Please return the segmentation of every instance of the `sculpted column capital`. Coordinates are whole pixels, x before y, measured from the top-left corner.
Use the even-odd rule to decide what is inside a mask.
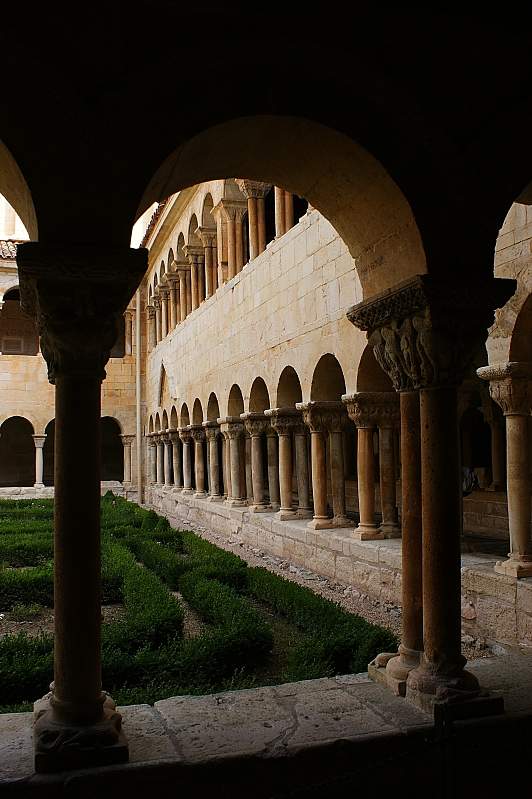
[[[205,439],[205,431],[202,424],[196,425],[190,425],[190,430],[192,438],[195,442],[203,442]]]
[[[203,427],[205,431],[205,435],[208,442],[215,440],[220,433],[220,427],[217,422],[213,421],[207,421],[203,423]]]
[[[214,245],[216,238],[216,228],[212,228],[203,226],[201,226],[196,229],[196,233],[199,237],[202,243],[203,247],[211,247]]]
[[[235,182],[246,199],[253,198],[263,199],[268,192],[272,187],[273,185],[257,181],[246,179],[235,179]]]
[[[357,327],[368,332],[368,340],[381,367],[388,375],[397,391],[444,386],[459,385],[494,317],[494,309],[503,305],[515,290],[515,280],[493,279],[482,282],[451,281],[429,275],[418,275],[353,307],[347,311],[347,318]]]
[[[36,448],[41,448],[44,446],[47,436],[48,435],[32,435],[33,441],[34,439],[34,444]]]
[[[188,443],[192,440],[192,436],[190,426],[186,426],[178,429],[179,437],[183,443]]]
[[[124,445],[129,446],[134,442],[136,436],[133,434],[121,434],[121,438]]]
[[[311,401],[307,403],[297,403],[296,407],[302,414],[303,420],[305,424],[311,431],[320,432],[341,432],[343,429],[347,420],[347,414],[343,403],[339,401]]]
[[[528,415],[532,408],[532,362],[508,362],[479,368],[476,373],[480,378],[489,382],[489,388],[492,399],[499,405],[505,416],[516,415]]]
[[[388,392],[360,392],[348,395],[343,395],[342,400],[345,404],[349,417],[355,424],[357,428],[375,428],[386,413],[386,409],[390,407]],[[385,400],[382,400],[384,394]]]
[[[293,407],[287,407],[283,408],[268,409],[264,411],[265,416],[270,419],[271,426],[276,431],[278,435],[289,435],[293,432],[295,432],[302,422],[300,411]]]
[[[222,199],[219,204],[223,212],[224,217],[228,220],[237,221],[241,221],[247,210],[247,202],[243,201]]]
[[[251,437],[259,436],[263,433],[265,433],[270,426],[270,421],[263,413],[257,412],[247,412],[240,415],[247,432]]]
[[[95,377],[100,380],[105,379],[105,366],[117,337],[123,314],[134,291],[147,269],[147,250],[90,246],[44,245],[34,241],[18,245],[17,256],[22,309],[35,318],[41,341],[41,351],[47,363],[49,381],[54,384],[57,376]]]
[[[173,444],[177,443],[180,439],[179,431],[177,430],[170,429],[168,432],[170,440]]]
[[[239,416],[226,416],[228,417],[219,418],[218,422],[220,425],[220,429],[226,438],[231,439],[235,439],[241,437],[244,432],[244,426]]]
[[[155,306],[152,304],[148,304],[146,307],[147,314],[149,320],[155,319],[156,311]]]

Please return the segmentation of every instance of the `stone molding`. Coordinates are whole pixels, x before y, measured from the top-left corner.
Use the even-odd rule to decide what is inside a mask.
[[[56,377],[65,375],[103,380],[105,376],[105,366],[117,337],[123,314],[148,266],[147,250],[139,249],[87,246],[58,246],[27,242],[18,246],[17,259],[22,310],[35,319],[41,342],[41,351],[47,363],[49,381],[55,384]]]
[[[489,382],[489,389],[492,399],[499,405],[505,416],[518,415],[528,415],[532,408],[532,362],[507,362],[479,368],[476,373],[480,378]]]
[[[494,279],[481,286],[464,281],[454,284],[426,275],[418,275],[395,287],[354,306],[347,311],[347,317],[357,328],[368,331],[368,340],[381,367],[390,378],[396,391],[443,386],[459,385],[494,317],[494,308],[503,306],[515,289],[515,280]]]
[[[264,411],[265,416],[270,420],[271,427],[276,431],[279,436],[285,435],[289,435],[293,432],[295,432],[302,422],[301,413],[296,407],[286,407],[282,408],[268,409]]]
[[[271,427],[270,421],[263,413],[257,412],[248,412],[240,415],[247,432],[251,437],[255,437],[267,432],[267,429]]]
[[[372,429],[378,426],[392,427],[399,421],[399,407],[397,401],[391,401],[396,395],[392,392],[358,392],[356,393],[343,395],[342,400],[346,407],[349,417],[355,424],[357,428],[368,428]]]
[[[302,413],[303,423],[313,432],[341,432],[344,428],[347,421],[347,414],[344,406],[341,401],[311,401],[307,403],[297,403],[295,408]]]
[[[236,184],[246,199],[255,198],[263,199],[272,187],[272,185],[258,181],[247,179],[235,179]]]

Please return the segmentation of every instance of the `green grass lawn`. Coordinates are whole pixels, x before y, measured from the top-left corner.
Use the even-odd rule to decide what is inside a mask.
[[[102,500],[102,604],[122,604],[123,610],[102,627],[103,686],[119,704],[150,703],[169,696],[207,693],[361,671],[378,652],[393,650],[398,644],[391,632],[371,624],[309,590],[260,568],[249,568],[242,559],[207,542],[189,531],[173,529],[165,518],[109,493]],[[0,502],[0,610],[27,623],[38,616],[40,606],[53,607],[53,500],[4,500]],[[53,674],[53,638],[50,632],[32,636],[26,632],[3,635],[0,619],[0,711],[29,710],[33,700],[46,693]]]

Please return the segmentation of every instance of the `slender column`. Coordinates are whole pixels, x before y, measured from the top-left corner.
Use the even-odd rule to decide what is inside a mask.
[[[198,296],[198,274],[197,270],[198,266],[196,257],[193,255],[189,255],[190,263],[190,270],[191,304],[191,312],[198,308],[199,303]]]
[[[164,444],[163,439],[161,434],[158,434],[156,443],[157,449],[157,461],[156,459],[157,477],[156,481],[159,486],[164,485]]]
[[[160,342],[162,338],[161,325],[161,304],[160,297],[156,296],[153,301],[155,309],[156,331],[156,345]]]
[[[35,704],[36,723],[34,727],[35,767],[37,771],[58,771],[128,760],[127,744],[121,730],[121,717],[111,699],[101,689],[101,592],[100,531],[101,383],[105,376],[104,368],[116,338],[116,330],[135,287],[147,269],[146,250],[61,245],[56,247],[33,242],[19,245],[17,255],[22,305],[24,311],[35,318],[40,333],[42,353],[47,362],[49,379],[55,386],[54,565],[54,679],[52,692]],[[83,457],[80,457],[79,428],[83,430]]]
[[[216,271],[214,267],[214,262],[213,257],[216,235],[216,231],[214,228],[200,227],[196,231],[200,237],[204,250],[205,287],[205,298],[207,299],[213,294],[216,289]]]
[[[235,217],[235,256],[236,272],[239,273],[242,269],[244,265],[244,250],[243,227],[243,218],[245,211],[245,207],[237,207]]]
[[[229,438],[227,432],[222,432],[223,440],[223,469],[224,491],[224,499],[230,499],[232,495],[231,484],[230,455]]]
[[[244,506],[247,504],[244,498],[245,486],[242,478],[245,477],[242,466],[242,452],[240,440],[243,434],[243,425],[239,417],[226,417],[220,421],[222,431],[226,434],[228,441],[228,454],[230,481],[230,493],[225,503],[233,507]]]
[[[195,491],[194,496],[198,498],[202,498],[206,496],[205,485],[205,464],[203,443],[205,439],[205,432],[202,425],[192,425],[190,428],[192,438],[194,442],[194,451],[195,455],[194,459]]]
[[[294,436],[296,460],[296,471],[298,490],[298,509],[297,514],[299,518],[308,519],[312,518],[313,514],[309,490],[309,477],[308,450],[307,446],[308,432],[306,425],[302,424],[295,428],[294,432]]]
[[[172,447],[173,477],[173,481],[174,487],[179,489],[183,486],[182,477],[180,445],[179,433],[175,430],[170,430],[169,434]]]
[[[281,188],[274,186],[275,198],[275,218],[276,238],[278,238],[286,232],[285,221],[285,212],[284,208],[285,196],[285,191]]]
[[[395,538],[400,537],[401,531],[398,522],[398,517],[396,497],[396,474],[394,444],[394,431],[399,411],[399,405],[396,392],[383,392],[378,420],[379,436],[380,495],[381,501],[382,522],[380,528],[385,538]],[[389,401],[385,400],[388,394]]]
[[[149,461],[149,480],[150,484],[155,485],[157,481],[156,462],[156,455],[157,451],[156,440],[155,434],[150,434],[150,438],[148,439]]]
[[[401,441],[402,532],[402,635],[397,657],[392,658],[387,662],[386,670],[390,683],[397,693],[403,695],[406,691],[406,680],[410,671],[419,665],[423,646],[422,556],[422,512],[421,489],[421,438],[419,392],[412,390],[400,391]]]
[[[209,448],[209,502],[221,501],[222,497],[220,487],[220,469],[218,443],[219,427],[217,423],[213,421],[208,421],[203,424]]]
[[[172,445],[169,434],[167,432],[161,436],[164,448],[163,453],[163,466],[164,486],[169,489],[172,485]]]
[[[495,568],[496,572],[518,578],[532,576],[531,500],[530,461],[528,427],[532,402],[532,363],[520,362],[510,362],[481,368],[476,372],[483,380],[489,380],[491,398],[501,407],[505,417],[507,448],[506,452],[508,515],[510,539],[510,552],[507,560],[497,562]]]
[[[266,430],[269,426],[269,422],[262,413],[245,413],[240,416],[244,422],[246,430],[250,437],[250,458],[252,490],[251,494],[252,498],[252,503],[250,507],[250,512],[264,512],[271,509],[265,499],[264,479],[263,476],[262,443],[262,437]]]
[[[190,314],[192,310],[192,299],[191,276],[191,269],[190,264],[185,273],[185,285],[186,307],[186,317]]]
[[[134,440],[135,436],[122,434],[121,437],[123,444],[124,472],[124,476],[123,483],[132,483],[132,451],[131,446]]]
[[[505,448],[504,419],[498,405],[491,398],[489,390],[482,392],[482,406],[486,422],[490,425],[491,439],[491,468],[492,480],[488,490],[497,492],[504,491],[506,486],[505,475]]]
[[[176,326],[178,318],[178,286],[179,278],[177,272],[172,272],[167,275],[167,279],[169,286],[169,327],[168,332],[173,331]]]
[[[264,197],[257,197],[257,206],[258,248],[258,255],[265,251],[267,242],[266,241],[266,225],[265,202]]]
[[[147,305],[148,325],[148,350],[151,352],[156,345],[156,308],[152,305]]]
[[[46,440],[46,435],[32,435],[35,447],[35,479],[34,488],[40,488],[44,487],[43,478],[43,447]]]
[[[344,451],[343,444],[343,432],[347,419],[346,407],[340,402],[322,402],[318,404],[322,411],[325,425],[329,433],[330,467],[333,508],[333,515],[332,524],[337,527],[348,527],[353,523],[346,517]]]
[[[161,287],[160,291],[161,305],[161,338],[165,338],[168,334],[168,305],[169,293],[167,287]]]
[[[187,315],[187,297],[186,276],[187,270],[184,265],[180,265],[178,270],[179,288],[179,321],[183,322]]]
[[[265,208],[264,199],[266,195],[271,188],[271,185],[262,182],[245,179],[237,179],[236,182],[242,193],[247,198],[248,221],[250,252],[250,260],[252,260],[266,249],[265,214]]]
[[[245,487],[245,497],[248,505],[253,504],[253,490],[252,479],[251,456],[251,438],[244,427],[244,433],[241,440],[241,446],[242,450],[241,454],[242,482]]]
[[[198,285],[198,306],[204,301],[206,296],[205,271],[205,264],[204,257],[203,253],[197,255],[196,260],[197,267]]]
[[[293,196],[290,192],[286,191],[284,193],[284,208],[285,222],[284,227],[286,232],[292,228],[294,224],[294,213]]]
[[[225,281],[226,277],[224,271],[224,245],[227,250],[227,232],[224,238],[224,220],[227,218],[223,209],[223,199],[213,208],[211,212],[216,224],[216,236],[214,244],[215,254],[213,258],[213,264],[217,275],[216,284],[219,288]]]
[[[349,416],[354,422],[357,428],[357,472],[359,511],[359,523],[353,535],[360,540],[382,539],[384,535],[375,522],[375,470],[373,440],[373,436],[381,398],[381,394],[374,392],[360,392],[352,395],[344,395],[343,400],[346,404]]]
[[[259,253],[258,230],[258,213],[257,198],[252,196],[247,199],[248,209],[248,224],[249,236],[250,260],[256,258]]]
[[[293,508],[292,499],[293,466],[292,451],[292,434],[297,425],[301,423],[301,413],[295,408],[286,407],[266,410],[265,415],[270,418],[272,427],[276,430],[279,438],[279,472],[280,494],[280,509],[277,515],[280,520],[291,520],[297,517],[297,511]]]
[[[193,494],[194,492],[192,488],[192,466],[191,451],[192,439],[190,427],[179,428],[179,434],[183,447],[183,482],[184,484],[182,494]]]
[[[311,452],[312,486],[314,513],[313,518],[308,524],[309,529],[326,529],[334,526],[328,514],[327,491],[326,446],[326,435],[327,431],[322,414],[317,410],[315,401],[307,403],[297,403],[296,408],[302,412],[304,423],[309,427],[311,435]]]
[[[236,248],[236,233],[235,214],[226,211],[227,227],[227,277],[230,281],[237,273]]]
[[[125,334],[125,355],[132,355],[132,316],[133,312],[131,309],[127,309],[124,314]]]
[[[269,501],[270,506],[273,511],[278,511],[280,507],[279,467],[278,456],[278,437],[276,431],[271,426],[266,429],[267,443],[268,473],[268,479]]]

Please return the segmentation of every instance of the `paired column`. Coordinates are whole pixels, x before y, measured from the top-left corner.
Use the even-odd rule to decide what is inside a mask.
[[[156,344],[158,344],[162,339],[161,307],[161,302],[158,289],[156,289],[157,294],[154,298],[153,303],[155,310],[155,324]]]
[[[222,501],[218,440],[220,433],[219,425],[213,421],[208,421],[203,424],[209,450],[209,501]]]
[[[481,368],[477,370],[478,377],[489,381],[491,398],[501,407],[505,417],[506,427],[507,494],[510,541],[510,552],[506,561],[497,562],[494,571],[518,578],[532,576],[531,503],[530,455],[529,446],[529,427],[532,404],[532,363],[520,362],[510,362]]]
[[[168,325],[169,319],[168,307],[169,301],[169,293],[166,281],[165,284],[161,283],[160,288],[161,314],[161,338],[164,339],[168,335],[169,329]]]
[[[246,203],[235,201],[222,200],[220,204],[222,208],[226,221],[227,229],[227,249],[228,271],[228,280],[231,280],[236,274],[240,272],[243,266],[243,234],[242,227],[244,214],[246,210]]]
[[[226,435],[228,448],[227,463],[230,487],[226,504],[235,507],[244,506],[247,504],[245,498],[245,469],[242,460],[242,447],[241,442],[244,430],[243,425],[239,417],[227,417],[218,420],[221,430]]]
[[[54,679],[52,692],[35,704],[36,721],[34,729],[35,767],[37,771],[56,771],[124,761],[128,758],[127,744],[121,730],[121,718],[111,698],[101,690],[101,586],[100,537],[101,385],[118,326],[129,300],[147,268],[146,250],[44,244],[33,242],[19,245],[17,256],[23,310],[35,318],[40,333],[42,353],[47,363],[49,380],[55,385],[54,575]],[[79,427],[84,431],[83,457],[79,457]]]
[[[250,413],[240,415],[250,439],[250,446],[251,450],[250,454],[252,499],[252,503],[249,508],[251,512],[264,512],[270,509],[265,497],[263,454],[262,444],[263,440],[263,436],[270,425],[268,420],[263,413]]]
[[[360,540],[382,539],[384,536],[375,521],[375,470],[373,437],[378,417],[378,406],[380,394],[376,392],[357,392],[359,393],[344,396],[343,400],[346,404],[349,416],[357,427],[357,478],[359,513],[359,523],[353,535]]]
[[[164,443],[163,438],[161,433],[158,433],[156,437],[156,483],[160,486],[164,485]]]
[[[198,308],[200,303],[204,297],[204,275],[200,273],[203,266],[203,248],[192,245],[186,245],[184,248],[185,254],[190,264],[190,277],[191,309],[192,311]]]
[[[35,479],[34,488],[44,488],[43,477],[43,447],[46,440],[46,435],[33,435],[32,437],[34,441],[35,449]]]
[[[179,275],[176,271],[167,274],[167,278],[169,295],[169,327],[168,332],[172,332],[178,323],[179,317]],[[175,262],[173,262],[173,263],[175,267]]]
[[[275,186],[275,213],[276,237],[280,237],[293,227],[294,223],[293,196],[290,192]]]
[[[304,422],[310,430],[311,436],[311,449],[312,483],[314,513],[313,518],[307,526],[311,529],[325,529],[333,526],[328,514],[327,492],[326,443],[327,430],[322,416],[314,402],[296,404],[296,408],[302,412]]]
[[[172,450],[173,478],[173,484],[175,488],[181,489],[183,485],[182,476],[181,464],[180,441],[178,430],[169,430],[169,437],[171,442]]]
[[[278,436],[275,430],[271,425],[266,429],[267,445],[268,475],[269,504],[272,510],[276,512],[280,509],[279,461],[278,450]]]
[[[130,435],[122,434],[121,437],[123,443],[124,471],[124,475],[123,482],[130,484],[132,481],[132,444],[135,438],[135,435]]]
[[[125,334],[125,355],[131,355],[133,350],[133,325],[134,309],[127,308],[124,314]]]
[[[215,256],[216,248],[216,228],[199,227],[197,231],[202,243],[204,250],[205,289],[205,298],[207,299],[215,293],[217,286],[217,268]]]
[[[163,476],[165,488],[169,488],[173,485],[172,476],[172,444],[170,438],[169,432],[165,432],[161,436],[163,447]]]
[[[491,474],[492,478],[491,483],[487,490],[497,492],[505,491],[506,486],[505,469],[505,435],[504,431],[505,421],[499,406],[492,399],[488,390],[482,393],[482,406],[485,420],[490,424],[491,440]]]
[[[156,309],[154,305],[147,305],[148,333],[148,350],[151,352],[157,344],[156,331]]]
[[[270,419],[272,428],[278,433],[279,457],[280,508],[277,515],[280,520],[289,520],[297,518],[297,510],[293,507],[292,500],[293,467],[292,452],[292,434],[297,425],[301,423],[301,413],[295,408],[288,407],[265,410],[265,415]]]
[[[402,534],[398,521],[398,514],[396,492],[396,469],[394,439],[395,431],[399,418],[399,401],[395,392],[382,392],[379,402],[378,415],[380,487],[380,494],[382,521],[380,530],[385,538],[398,538]]]
[[[194,462],[195,484],[195,492],[194,496],[198,498],[202,498],[206,496],[205,485],[205,465],[203,444],[205,440],[205,432],[202,425],[193,425],[190,427],[192,438],[194,442],[195,452]]]
[[[268,192],[271,188],[270,184],[244,179],[237,179],[236,182],[247,201],[250,255],[250,260],[254,259],[266,249],[265,197]]]
[[[297,514],[299,518],[308,519],[313,517],[312,503],[310,496],[310,480],[308,456],[308,427],[303,423],[294,428],[294,436],[296,463],[296,471],[298,495],[298,509]]]
[[[155,485],[157,481],[157,468],[156,464],[157,454],[156,434],[152,433],[147,437],[148,453],[149,482],[149,484]]]
[[[190,426],[179,428],[179,436],[182,443],[183,465],[183,494],[193,494],[194,492],[192,488],[192,459],[191,454],[192,438]]]

